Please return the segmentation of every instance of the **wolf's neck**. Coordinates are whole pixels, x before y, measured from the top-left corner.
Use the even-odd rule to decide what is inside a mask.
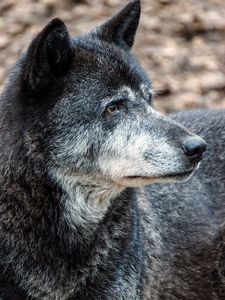
[[[112,201],[122,192],[122,188],[119,186],[110,182],[104,182],[100,180],[89,180],[86,178],[82,178],[75,177],[65,176],[60,180],[64,193],[63,198],[64,208],[63,212],[65,220],[70,227],[76,231],[84,234],[86,238],[93,234],[101,221],[102,221]]]

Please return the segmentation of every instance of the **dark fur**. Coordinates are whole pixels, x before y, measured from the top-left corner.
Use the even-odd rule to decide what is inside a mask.
[[[19,60],[11,73],[8,85],[1,97],[0,114],[1,118],[0,175],[0,300],[48,299],[95,299],[208,300],[225,299],[224,242],[225,157],[224,150],[225,136],[224,111],[196,111],[178,114],[173,117],[204,138],[209,145],[207,154],[199,169],[188,182],[172,184],[154,184],[145,188],[127,188],[113,199],[103,216],[96,222],[87,213],[84,228],[75,222],[75,226],[65,218],[66,205],[70,199],[67,192],[49,170],[67,170],[89,174],[88,180],[100,172],[96,161],[102,141],[113,132],[118,122],[100,113],[100,100],[112,96],[120,86],[129,86],[138,92],[140,84],[151,86],[146,76],[130,53],[138,23],[140,12],[140,3],[136,1],[131,3],[115,17],[86,36],[71,39],[63,22],[57,19],[52,21],[32,42],[27,52]],[[164,131],[173,148],[178,149],[182,138],[192,134],[181,126],[165,118],[144,124],[145,130],[156,132],[159,138],[164,138]],[[87,147],[74,158],[60,149],[65,137],[79,136],[85,129],[89,134]],[[146,104],[141,99],[139,104],[129,104],[128,110],[132,111],[131,116],[135,122],[136,112],[145,118],[144,109]],[[95,181],[82,184],[82,180],[76,184],[82,189],[99,187]],[[191,164],[179,153],[183,161],[183,168],[190,168]],[[83,205],[87,205],[90,197],[89,192]],[[99,138],[99,123],[102,131]],[[100,120],[97,125],[94,120]]]

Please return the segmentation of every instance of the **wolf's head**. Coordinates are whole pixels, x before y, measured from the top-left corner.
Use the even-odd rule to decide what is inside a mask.
[[[42,141],[39,150],[45,153],[47,158],[46,165],[49,172],[76,178],[87,178],[91,181],[98,180],[115,183],[124,187],[145,185],[159,181],[182,180],[192,174],[201,159],[206,147],[204,141],[177,123],[157,112],[153,106],[153,93],[151,84],[145,73],[131,53],[133,43],[140,16],[140,1],[135,1],[130,3],[109,21],[84,36],[71,38],[64,23],[58,19],[51,21],[33,41],[21,61],[20,76],[20,109],[23,113],[21,120],[26,137],[31,141],[35,138]]]

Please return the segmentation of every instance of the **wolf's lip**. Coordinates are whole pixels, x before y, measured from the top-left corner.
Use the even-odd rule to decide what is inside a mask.
[[[180,177],[185,177],[192,174],[194,170],[189,171],[180,173],[166,174],[164,174],[160,176],[143,176],[137,175],[127,176],[124,178],[129,179],[151,179],[149,178],[153,179],[162,178],[166,177],[164,178]]]

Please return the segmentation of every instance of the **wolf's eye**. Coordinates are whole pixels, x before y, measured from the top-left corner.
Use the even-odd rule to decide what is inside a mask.
[[[107,112],[112,115],[116,114],[119,110],[119,108],[117,104],[112,104],[114,105],[110,105],[107,109]]]
[[[122,108],[123,107],[123,103],[124,102],[120,101],[116,103],[114,103],[109,105],[106,110],[108,114],[113,115],[117,114]]]

